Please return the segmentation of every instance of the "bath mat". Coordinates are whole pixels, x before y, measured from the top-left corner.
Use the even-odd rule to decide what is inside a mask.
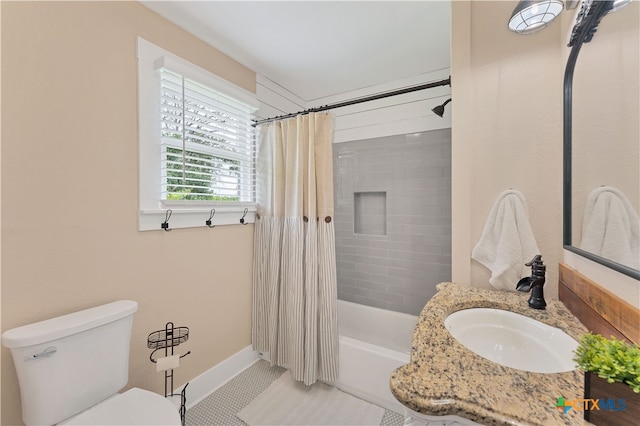
[[[318,382],[310,387],[292,379],[290,372],[285,372],[282,376],[273,382],[268,388],[237,414],[239,418],[250,426],[271,425],[380,425],[384,413],[384,409],[343,392],[334,387]]]

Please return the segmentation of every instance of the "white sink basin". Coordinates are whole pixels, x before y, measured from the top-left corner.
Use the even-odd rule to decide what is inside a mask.
[[[449,332],[462,344],[475,353],[493,362],[512,368],[539,373],[556,373],[570,371],[575,369],[574,355],[573,351],[579,345],[576,341],[560,329],[552,327],[528,317],[508,311],[489,308],[472,308],[454,312],[445,319],[444,323]]]

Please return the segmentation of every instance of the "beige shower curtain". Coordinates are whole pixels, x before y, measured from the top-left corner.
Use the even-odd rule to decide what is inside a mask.
[[[329,113],[312,113],[257,126],[256,186],[257,214],[255,227],[254,254],[252,340],[255,351],[269,352],[271,364],[288,367],[294,379],[309,385],[318,380],[338,380],[338,364],[337,300],[333,206],[332,123]]]

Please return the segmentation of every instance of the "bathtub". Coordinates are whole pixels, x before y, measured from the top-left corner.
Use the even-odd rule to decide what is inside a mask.
[[[409,362],[409,356],[413,331],[417,320],[416,316],[338,300],[339,358],[339,380],[332,385],[346,392],[392,411],[402,414],[405,408],[392,396],[389,387],[389,381],[392,371],[398,367]]]

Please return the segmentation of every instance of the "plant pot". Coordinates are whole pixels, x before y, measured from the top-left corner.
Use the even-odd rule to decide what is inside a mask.
[[[605,379],[600,378],[596,373],[587,372],[585,375],[585,400],[598,400],[597,407],[600,409],[596,409],[593,403],[589,403],[589,409],[584,409],[584,418],[592,424],[604,426],[627,426],[636,423],[640,417],[640,393],[636,393],[626,384],[618,382],[610,383]]]

